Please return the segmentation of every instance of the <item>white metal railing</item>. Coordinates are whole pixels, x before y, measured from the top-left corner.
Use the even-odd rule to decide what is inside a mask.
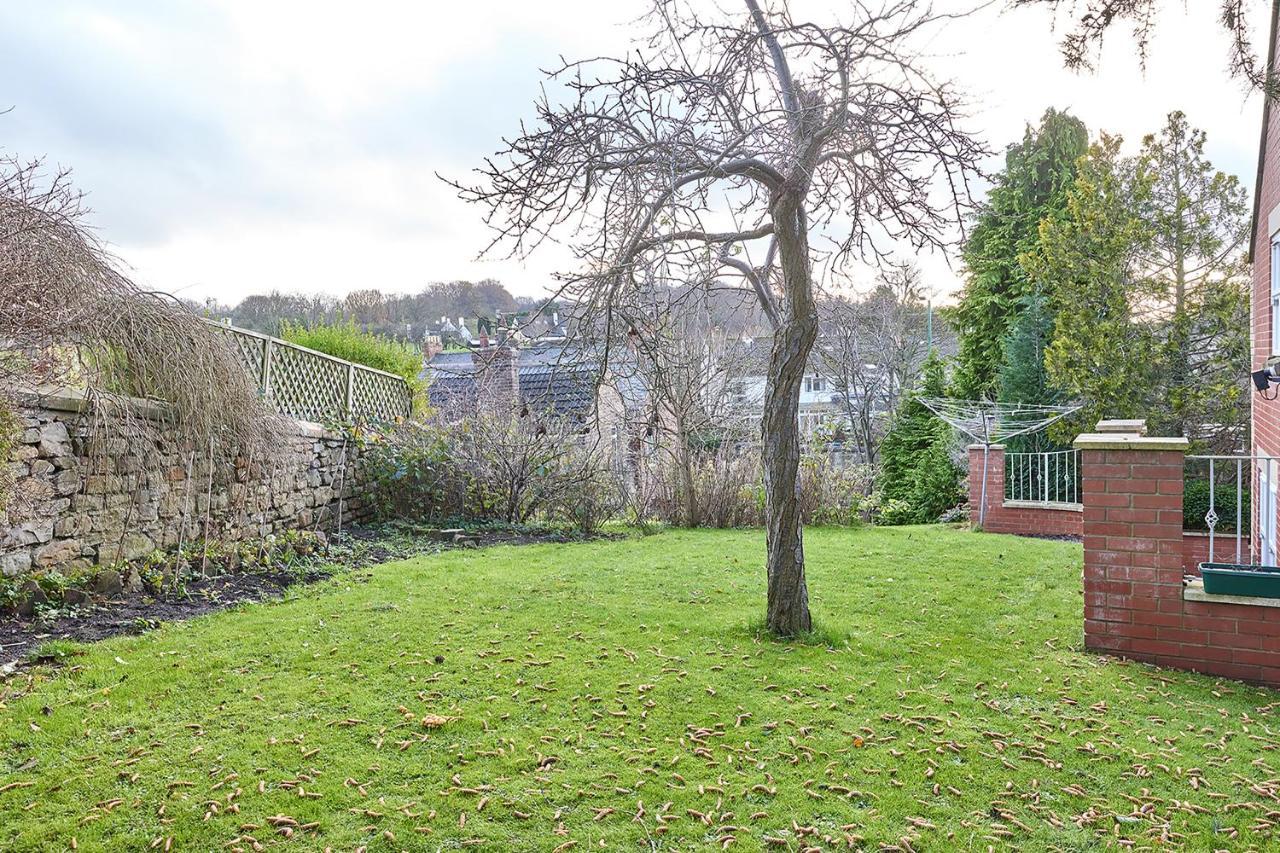
[[[1247,552],[1249,564],[1276,562],[1274,489],[1280,472],[1277,457],[1261,455],[1193,455],[1187,457],[1184,478],[1184,529],[1208,532],[1208,562],[1234,557],[1236,563],[1242,563]],[[1263,511],[1257,537],[1253,535],[1255,509]],[[1259,505],[1255,508],[1251,502],[1254,495],[1259,495]],[[1221,553],[1221,541],[1228,538],[1227,548]]]
[[[1076,506],[1080,503],[1080,471],[1078,450],[1068,449],[1059,451],[1006,453],[1004,458],[1005,466],[1005,500]]]
[[[411,414],[412,392],[407,383],[399,376],[342,359],[265,334],[206,320],[215,329],[229,337],[240,361],[257,385],[262,396],[280,413],[299,420],[322,423],[346,416],[382,421],[388,421]]]

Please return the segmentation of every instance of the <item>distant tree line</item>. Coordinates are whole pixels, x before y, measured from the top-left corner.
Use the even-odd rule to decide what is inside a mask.
[[[375,288],[357,289],[342,297],[325,294],[272,292],[247,296],[237,304],[226,305],[210,300],[194,307],[216,319],[229,319],[235,325],[271,334],[279,334],[286,324],[296,328],[353,323],[364,331],[395,339],[419,342],[427,330],[437,328],[444,316],[454,323],[463,318],[474,335],[476,317],[496,317],[500,313],[525,312],[533,314],[542,308],[544,316],[533,322],[544,325],[557,307],[544,298],[515,296],[499,281],[488,279],[477,282],[457,281],[432,283],[413,294],[385,293]]]

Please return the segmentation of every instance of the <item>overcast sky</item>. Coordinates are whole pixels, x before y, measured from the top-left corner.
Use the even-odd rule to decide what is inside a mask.
[[[435,174],[463,177],[529,116],[544,68],[557,59],[621,52],[629,45],[643,0],[475,0],[446,3],[386,0],[341,3],[258,0],[16,0],[0,8],[0,110],[0,149],[72,168],[93,209],[92,222],[143,285],[191,297],[234,302],[247,294],[274,289],[342,294],[363,286],[404,293],[436,280],[498,278],[517,294],[538,295],[565,258],[554,250],[526,261],[476,260],[488,237],[477,210],[459,202]],[[1167,3],[1145,76],[1123,31],[1112,36],[1097,74],[1082,76],[1063,70],[1049,16],[1036,9],[1005,13],[996,5],[937,33],[928,46],[936,72],[959,83],[972,100],[972,128],[999,151],[1050,106],[1070,110],[1091,128],[1123,134],[1131,149],[1175,108],[1208,132],[1209,157],[1252,189],[1262,103],[1225,76],[1227,41],[1213,20],[1215,3]],[[959,282],[943,257],[921,259],[931,285],[944,298]],[[799,0],[818,20],[847,20],[850,6],[824,0]],[[1257,41],[1264,44],[1269,4],[1252,1]]]

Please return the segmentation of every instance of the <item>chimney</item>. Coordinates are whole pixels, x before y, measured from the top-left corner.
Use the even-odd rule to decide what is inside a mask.
[[[513,406],[519,399],[518,352],[514,347],[505,346],[487,347],[487,335],[482,335],[481,340],[486,344],[480,349],[473,349],[470,354],[475,367],[482,400],[489,400]]]
[[[433,333],[427,333],[424,337],[423,354],[425,362],[430,362],[433,357],[443,351],[443,343],[440,335]]]

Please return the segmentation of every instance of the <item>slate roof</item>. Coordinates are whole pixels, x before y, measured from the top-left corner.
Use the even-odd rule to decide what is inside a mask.
[[[589,414],[594,403],[600,364],[594,356],[577,347],[560,343],[542,343],[517,349],[517,373],[521,400],[535,410],[583,419]],[[432,405],[447,406],[461,401],[474,401],[476,394],[476,367],[470,351],[450,351],[436,354],[423,369],[421,377],[430,381],[428,392]]]
[[[766,374],[772,351],[772,338],[765,336],[759,336],[733,341],[728,345],[729,352],[737,368],[737,374],[744,376],[762,376]],[[822,362],[816,344],[808,357],[807,372],[824,374],[828,372]]]
[[[517,368],[521,397],[526,404],[537,410],[583,418],[589,413],[594,403],[599,366],[597,359],[577,348],[560,344],[534,346],[518,350]]]

